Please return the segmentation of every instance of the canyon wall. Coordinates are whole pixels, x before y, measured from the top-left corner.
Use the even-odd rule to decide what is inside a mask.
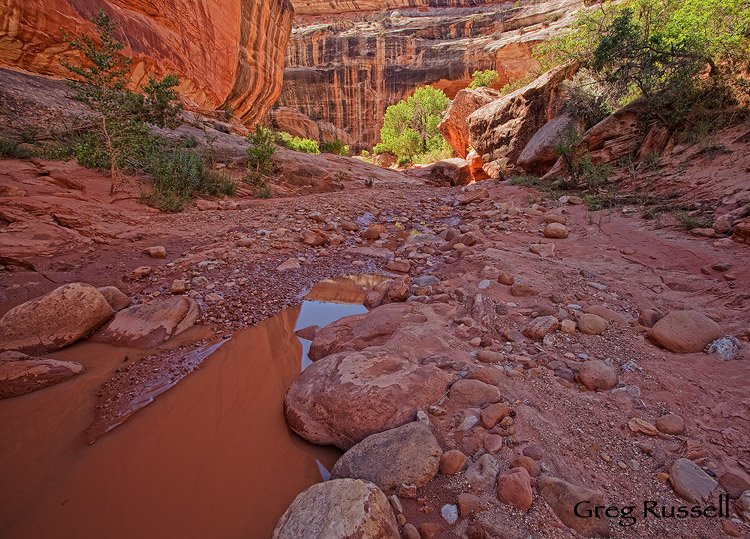
[[[513,8],[508,4],[497,4],[468,0],[400,0],[335,2],[304,2],[295,0],[296,13],[308,15],[338,13],[343,17],[332,22],[306,22],[294,29],[288,47],[282,92],[277,104],[284,111],[283,118],[273,110],[267,119],[275,128],[291,131],[303,129],[295,123],[284,124],[292,108],[300,111],[310,133],[310,122],[336,128],[318,129],[322,135],[334,132],[355,150],[369,149],[379,141],[379,133],[386,108],[411,94],[417,88],[428,84],[443,89],[450,98],[469,84],[475,70],[496,69],[501,75],[501,84],[523,77],[536,63],[531,54],[535,46],[572,22],[574,12],[582,4],[582,0],[554,0]],[[396,14],[350,13],[352,9],[378,10],[397,6],[416,6],[402,9]],[[296,20],[315,21],[308,16]]]
[[[63,28],[69,33],[94,33],[95,28],[90,19],[100,8],[121,25],[115,37],[126,45],[123,53],[132,58],[131,83],[134,88],[146,82],[149,76],[160,77],[172,71],[180,77],[179,92],[201,108],[214,109],[230,106],[245,123],[253,123],[262,117],[278,96],[281,89],[284,57],[293,19],[293,6],[289,0],[7,0],[0,4],[0,66],[55,77],[68,77],[68,73],[59,63],[60,58],[75,62],[75,53],[63,40]]]

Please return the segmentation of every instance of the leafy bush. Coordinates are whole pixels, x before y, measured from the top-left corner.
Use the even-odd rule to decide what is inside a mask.
[[[163,211],[171,212],[179,211],[195,192],[214,196],[224,194],[231,196],[235,194],[235,186],[233,182],[219,173],[206,169],[203,160],[198,154],[182,148],[173,149],[163,148],[153,159],[150,168],[153,180],[153,189],[149,202]]]
[[[339,139],[333,141],[327,142],[322,145],[321,151],[324,153],[329,153],[337,155],[346,156],[350,156],[350,151],[349,146],[345,144]]]
[[[5,158],[28,159],[32,157],[32,151],[21,145],[18,141],[0,136],[0,156]]]
[[[285,132],[279,132],[276,136],[277,142],[281,145],[289,149],[310,154],[320,154],[320,149],[318,144],[316,141],[295,136]]]
[[[562,157],[565,170],[573,187],[583,184],[586,189],[594,191],[601,185],[608,180],[612,172],[611,165],[595,165],[592,161],[590,154],[584,146],[580,144],[581,136],[575,131],[573,127],[569,127],[563,140],[556,144],[554,148],[555,153]]]
[[[476,71],[472,74],[473,79],[469,86],[470,89],[476,89],[480,87],[492,87],[499,79],[499,75],[497,71],[493,70],[486,70],[484,71]]]
[[[572,29],[537,49],[547,67],[573,59],[590,70],[598,81],[606,86],[619,107],[639,97],[643,97],[653,113],[667,125],[677,130],[699,112],[708,110],[714,121],[720,121],[717,110],[748,101],[746,71],[750,63],[750,7],[747,0],[628,0],[615,4],[608,3],[581,10]],[[731,99],[722,99],[718,109],[708,101],[722,88],[727,89]]]
[[[389,152],[395,155],[400,162],[411,162],[416,155],[439,150],[444,147],[445,141],[437,128],[450,102],[448,98],[443,92],[430,86],[416,90],[413,96],[387,108],[382,129],[380,133],[382,142],[376,145],[374,149],[375,153]]]
[[[79,80],[68,82],[75,91],[74,97],[88,105],[99,116],[89,135],[79,142],[75,153],[82,156],[82,164],[104,168],[105,160],[111,176],[110,192],[114,193],[118,182],[123,178],[124,171],[141,160],[142,156],[132,154],[133,149],[138,152],[151,142],[145,122],[149,121],[162,125],[175,125],[179,106],[172,103],[178,95],[172,88],[178,84],[176,75],[168,75],[158,82],[151,78],[143,88],[145,95],[126,90],[130,61],[119,52],[125,47],[112,36],[119,24],[110,20],[101,8],[93,20],[98,38],[83,34],[72,37],[65,33],[64,40],[83,55],[84,61],[83,65],[73,65],[63,60],[59,62]]]

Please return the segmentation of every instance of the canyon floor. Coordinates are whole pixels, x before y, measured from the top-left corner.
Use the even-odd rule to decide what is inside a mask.
[[[528,512],[498,501],[494,484],[482,489],[464,477],[484,454],[493,455],[501,474],[522,455],[530,459],[531,476],[550,475],[603,494],[609,505],[638,505],[649,499],[667,505],[685,505],[665,476],[678,458],[689,458],[722,482],[715,492],[734,491],[750,477],[750,364],[747,352],[750,333],[750,246],[727,238],[690,235],[670,221],[645,220],[633,206],[591,211],[575,198],[544,200],[535,190],[489,179],[467,187],[440,187],[388,180],[367,189],[356,177],[341,191],[267,200],[241,199],[165,215],[140,204],[134,185],[110,197],[106,177],[68,162],[3,160],[0,174],[7,197],[0,204],[0,305],[0,313],[72,281],[119,288],[136,303],[157,301],[173,294],[189,296],[201,305],[200,324],[162,349],[135,352],[120,362],[98,360],[109,348],[102,344],[80,360],[93,382],[73,414],[65,452],[77,453],[90,443],[107,443],[109,429],[123,421],[140,422],[135,410],[188,387],[179,383],[162,396],[164,388],[214,360],[209,346],[298,304],[302,295],[318,281],[341,275],[382,274],[397,279],[408,273],[412,282],[408,301],[372,310],[384,312],[383,329],[361,342],[332,342],[329,349],[391,354],[417,364],[438,366],[452,380],[478,380],[498,388],[512,415],[497,425],[484,419],[488,403],[446,394],[425,407],[430,426],[443,451],[460,450],[468,459],[466,472],[439,474],[411,497],[401,491],[402,516],[426,537],[568,537],[577,535],[535,489]],[[697,310],[721,325],[722,334],[737,337],[743,345],[735,359],[727,361],[708,353],[674,354],[656,346],[644,336],[657,316],[680,310]],[[44,519],[29,509],[45,484],[62,473],[43,451],[25,460],[12,436],[3,436],[1,468],[11,470],[12,493],[2,489],[2,527],[16,537],[33,528],[19,514]],[[664,179],[691,199],[701,193],[690,182],[714,181],[705,198],[740,197],[747,188],[747,151],[719,157],[697,156],[687,169]],[[614,537],[695,537],[748,536],[750,527],[736,518],[660,519],[651,517],[626,527],[610,517],[609,532]],[[535,322],[551,316],[580,322],[583,311],[600,314],[606,323],[600,334],[527,329]],[[589,360],[601,360],[617,371],[616,388],[590,391],[577,374]],[[652,424],[669,412],[682,417],[685,431],[672,435],[631,422],[635,417]],[[44,408],[46,390],[0,402],[0,417],[13,428],[24,429],[6,406],[32,398]],[[567,238],[547,238],[542,234],[548,222],[565,222]],[[440,512],[467,493],[461,500],[458,520],[451,524]],[[153,258],[143,251],[154,246],[165,247],[166,258]],[[476,357],[481,349],[494,353],[491,363]],[[268,536],[253,529],[249,523],[244,536]],[[291,500],[282,500],[276,509],[278,517]],[[65,349],[50,356],[72,359]],[[52,401],[48,405],[65,407],[65,401]],[[187,481],[180,488],[201,488]],[[491,309],[476,307],[487,300]]]

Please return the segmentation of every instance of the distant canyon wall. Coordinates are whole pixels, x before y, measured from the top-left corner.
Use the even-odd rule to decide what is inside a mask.
[[[149,76],[160,77],[172,71],[180,77],[180,93],[202,108],[213,109],[231,106],[237,116],[250,125],[262,117],[281,92],[284,57],[292,25],[293,7],[289,0],[7,0],[0,3],[0,66],[55,77],[67,77],[68,73],[59,63],[60,57],[75,63],[75,54],[63,40],[62,28],[71,33],[94,33],[95,27],[89,20],[101,8],[114,20],[122,24],[115,36],[127,46],[123,52],[132,58],[131,81],[134,88],[146,82]]]
[[[501,73],[503,83],[523,77],[535,64],[532,54],[534,46],[569,24],[583,0],[554,0],[513,8],[508,4],[460,0],[404,0],[329,2],[307,2],[295,0],[296,14],[329,14],[338,9],[342,14],[358,8],[373,11],[405,6],[418,9],[403,9],[401,17],[357,17],[353,20],[330,22],[330,17],[321,17],[325,22],[306,22],[294,30],[288,46],[283,88],[275,110],[269,114],[268,121],[275,127],[298,135],[319,132],[321,142],[335,137],[344,140],[355,150],[369,149],[379,141],[379,133],[386,108],[413,93],[416,88],[429,84],[442,89],[452,98],[461,89],[467,86],[476,70],[495,69]]]

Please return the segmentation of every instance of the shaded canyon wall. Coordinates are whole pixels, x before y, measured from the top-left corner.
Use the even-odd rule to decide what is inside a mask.
[[[89,20],[101,8],[114,20],[122,23],[115,36],[126,45],[123,53],[133,58],[130,78],[134,87],[147,82],[149,75],[159,77],[174,71],[180,78],[180,93],[202,108],[213,109],[231,106],[244,123],[253,123],[263,116],[279,95],[283,74],[283,61],[293,20],[293,7],[290,0],[8,0],[0,4],[0,66],[55,77],[67,77],[68,73],[59,63],[60,57],[75,63],[75,53],[63,40],[62,27],[70,33],[94,33],[95,27]]]

